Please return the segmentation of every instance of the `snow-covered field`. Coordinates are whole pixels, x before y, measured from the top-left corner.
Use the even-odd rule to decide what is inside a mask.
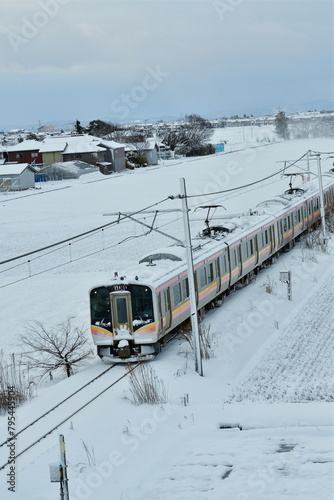
[[[176,339],[150,364],[167,387],[169,403],[160,407],[146,405],[138,407],[125,398],[129,390],[127,379],[122,381],[16,461],[16,493],[7,490],[7,470],[0,471],[1,499],[48,500],[59,496],[59,486],[49,480],[49,464],[59,461],[58,433],[63,433],[66,439],[70,495],[71,500],[97,499],[140,500],[162,499],[197,500],[264,500],[294,498],[302,500],[331,500],[334,494],[333,407],[333,352],[334,240],[333,236],[326,251],[305,249],[301,243],[260,274],[251,284],[228,297],[223,306],[209,312],[205,319],[214,334],[214,357],[203,362],[204,378],[194,372],[194,361],[185,344]],[[275,177],[246,190],[208,197],[202,195],[246,184],[265,177],[281,168],[280,161],[297,159],[309,149],[326,152],[334,151],[333,141],[326,139],[257,143],[250,149],[243,130],[235,130],[234,143],[240,151],[203,158],[163,163],[158,166],[105,177],[99,174],[88,174],[79,180],[54,183],[26,193],[1,194],[1,262],[103,225],[118,218],[104,213],[137,211],[180,192],[179,179],[185,176],[190,199],[193,236],[202,228],[206,212],[195,208],[210,202],[223,205],[231,213],[245,211],[287,188],[288,178]],[[5,353],[20,352],[19,339],[27,321],[35,319],[51,327],[71,316],[75,325],[89,327],[88,288],[110,281],[112,274],[136,263],[148,249],[172,244],[172,240],[153,232],[145,237],[146,229],[129,220],[67,244],[0,266],[1,321],[0,344]],[[16,410],[17,431],[105,368],[96,358],[89,366],[67,380],[61,377],[39,387],[37,397]],[[158,216],[155,227],[179,239],[183,238],[181,214],[168,212]],[[85,400],[79,396],[63,410],[49,416],[50,427],[75,410]],[[292,270],[292,301],[288,301],[286,286],[279,281],[279,272]],[[181,209],[179,200],[168,200],[153,209]],[[7,416],[0,418],[0,442],[7,438]],[[90,390],[91,395],[108,384],[101,378]],[[29,444],[19,435],[16,444],[17,453]],[[116,377],[124,373],[124,367],[118,365],[109,376]],[[1,465],[7,461],[8,452],[4,447],[0,449]],[[329,170],[332,161],[323,156],[322,169]],[[152,214],[141,214],[140,221],[152,223]],[[43,429],[39,427],[30,433],[36,440]],[[266,283],[271,283],[274,294],[266,293]],[[185,394],[190,398],[186,407],[183,402]],[[83,442],[93,458],[87,456]]]

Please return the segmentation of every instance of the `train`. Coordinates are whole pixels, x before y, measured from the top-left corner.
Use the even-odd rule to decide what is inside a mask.
[[[182,245],[172,245],[149,253],[123,275],[116,273],[109,282],[90,290],[91,333],[99,357],[106,362],[116,363],[152,359],[159,353],[169,333],[190,319],[190,303],[186,251]],[[271,264],[280,253],[293,247],[297,239],[321,223],[319,186],[317,179],[295,188],[291,187],[282,194],[259,203],[255,210],[220,220],[212,226],[208,221],[203,231],[192,241],[196,298],[197,307],[199,314],[221,301],[238,286],[246,285],[262,269]],[[334,210],[334,169],[322,175],[324,208],[326,213]]]

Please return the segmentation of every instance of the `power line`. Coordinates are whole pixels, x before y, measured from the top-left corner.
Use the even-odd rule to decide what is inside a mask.
[[[262,182],[279,174],[283,172],[284,172],[285,169],[283,168],[270,175],[263,178],[259,180],[240,186],[233,188],[228,189],[226,190],[222,190],[214,192],[200,194],[194,195],[188,195],[187,198],[196,198],[205,196],[209,196],[226,193],[234,191],[243,189],[254,185]],[[169,198],[174,199],[173,195]]]
[[[77,235],[55,243],[46,246],[26,253],[0,262],[0,266],[1,265],[38,253],[63,244],[83,237],[111,226],[117,224],[121,221],[125,220],[128,217],[124,216],[125,217],[120,217],[116,220],[93,229]],[[168,197],[142,209],[132,213],[131,215],[141,214],[141,212],[158,205],[168,200],[170,198]]]

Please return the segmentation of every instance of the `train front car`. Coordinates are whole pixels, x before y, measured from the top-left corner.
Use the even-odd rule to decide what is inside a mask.
[[[150,286],[135,283],[116,282],[111,285],[98,287],[91,290],[90,295],[91,323],[91,331],[98,354],[103,361],[115,362],[129,362],[141,359],[152,359],[159,350],[158,335],[158,327],[155,318],[154,294]]]

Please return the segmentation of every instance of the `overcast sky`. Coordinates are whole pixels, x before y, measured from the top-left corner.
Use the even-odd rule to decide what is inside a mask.
[[[137,119],[157,119],[195,113],[211,118],[240,114],[274,114],[279,110],[291,112],[313,109],[333,109],[333,67],[334,21],[332,0],[75,0],[0,0],[1,13],[0,24],[1,119],[0,130],[10,127],[38,126],[39,119],[43,124],[70,123],[78,119],[83,123],[98,118],[116,122],[127,122]]]

